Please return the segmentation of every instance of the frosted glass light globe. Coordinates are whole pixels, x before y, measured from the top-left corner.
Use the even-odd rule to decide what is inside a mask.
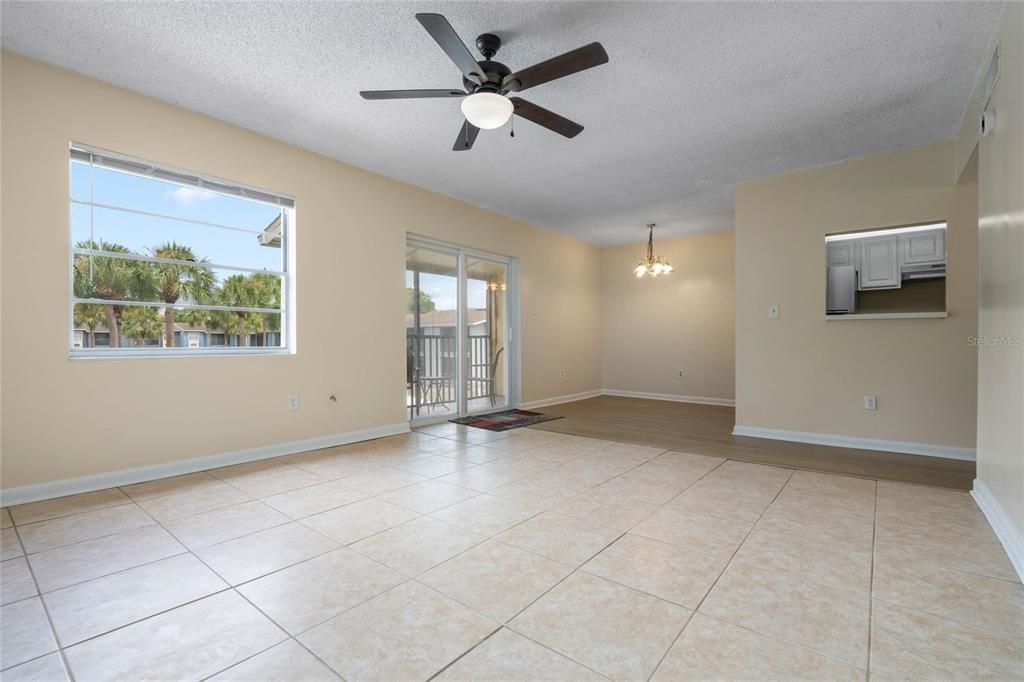
[[[481,129],[495,129],[505,124],[513,114],[513,104],[507,97],[494,93],[476,93],[464,98],[461,104],[461,109],[466,119],[473,125]]]

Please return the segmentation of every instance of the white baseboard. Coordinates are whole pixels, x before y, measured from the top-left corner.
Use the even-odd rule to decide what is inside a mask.
[[[595,390],[549,398],[520,404],[521,409],[530,409],[586,399],[604,395],[621,397],[691,403],[727,406],[734,406],[735,401],[731,399],[709,397],[629,391],[614,389],[597,389]]]
[[[271,445],[129,469],[0,490],[0,506],[8,506],[164,478],[236,464],[331,447],[409,432],[409,423],[403,423]]]
[[[559,396],[522,403],[520,403],[519,408],[527,410],[542,407],[596,397],[602,394],[602,389],[595,390]]]
[[[1024,582],[1024,538],[1005,512],[989,488],[980,479],[975,479],[973,483],[972,496],[992,527],[1005,550],[1014,568],[1022,582]]]
[[[732,399],[711,397],[642,392],[614,389],[603,389],[601,394],[610,396],[678,402],[724,406],[734,406],[736,400]]]
[[[850,448],[893,452],[971,461],[975,460],[975,450],[971,448],[962,448],[922,443],[864,438],[812,432],[806,432],[736,425],[732,431],[733,435]]]

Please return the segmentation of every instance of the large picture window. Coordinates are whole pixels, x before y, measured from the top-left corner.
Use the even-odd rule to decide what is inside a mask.
[[[293,228],[294,203],[291,199],[217,180],[152,166],[144,162],[73,144],[70,155],[70,273],[72,284],[70,347],[73,356],[281,352],[290,348],[288,299],[292,274],[288,266],[289,238]]]

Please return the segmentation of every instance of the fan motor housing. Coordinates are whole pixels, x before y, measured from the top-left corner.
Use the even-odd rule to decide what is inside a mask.
[[[485,82],[479,85],[464,77],[463,80],[465,88],[469,93],[482,92],[502,92],[502,83],[505,77],[512,73],[511,69],[502,63],[490,60],[486,60],[477,62],[486,77]]]

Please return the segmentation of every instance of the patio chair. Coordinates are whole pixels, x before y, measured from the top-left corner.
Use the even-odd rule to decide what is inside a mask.
[[[489,377],[476,380],[483,383],[486,389],[486,395],[488,395],[492,407],[496,405],[495,394],[495,381],[497,369],[500,357],[503,352],[504,348],[502,347],[497,351],[489,368]]]

